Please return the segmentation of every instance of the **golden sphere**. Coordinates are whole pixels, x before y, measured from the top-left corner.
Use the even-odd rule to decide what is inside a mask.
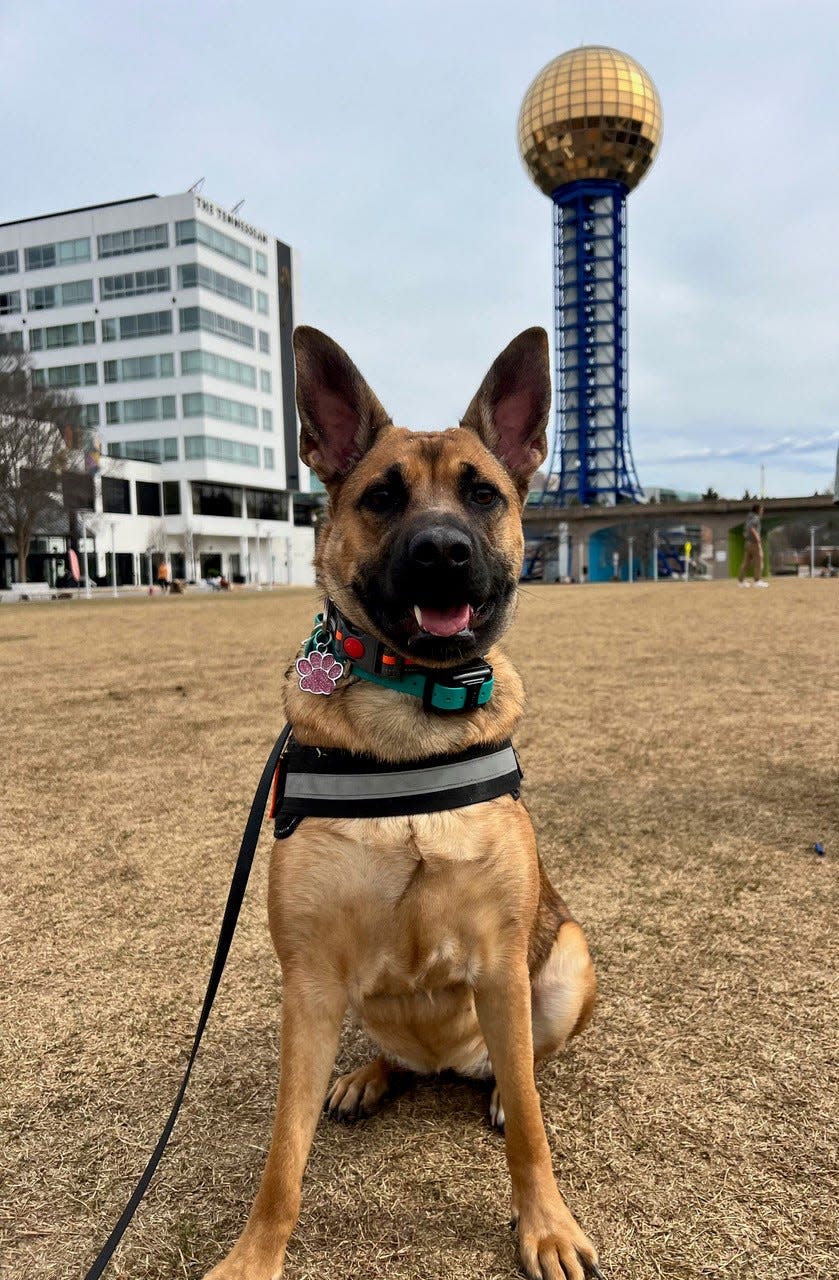
[[[535,78],[524,97],[518,121],[520,153],[536,185],[549,196],[559,187],[578,180],[614,179],[631,190],[640,183],[652,164],[660,145],[662,126],[660,99],[652,79],[636,61],[616,49],[598,46],[585,46],[563,53],[546,65]]]

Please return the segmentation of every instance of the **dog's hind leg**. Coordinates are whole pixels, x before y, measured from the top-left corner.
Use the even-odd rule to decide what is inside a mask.
[[[536,1063],[563,1048],[570,1039],[583,1030],[591,1018],[596,996],[596,976],[583,931],[575,921],[568,919],[560,926],[547,961],[531,980],[531,1010],[534,1056]],[[503,1130],[505,1119],[499,1089],[496,1083],[490,1102],[490,1120],[494,1127]]]
[[[327,1096],[323,1109],[336,1120],[351,1121],[369,1116],[388,1091],[392,1076],[398,1070],[383,1057],[379,1056],[359,1069],[341,1076],[335,1081]]]

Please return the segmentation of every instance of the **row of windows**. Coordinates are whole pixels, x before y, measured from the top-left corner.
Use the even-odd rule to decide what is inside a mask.
[[[256,369],[251,365],[205,351],[195,350],[181,353],[181,371],[182,375],[204,373],[251,388],[256,388]]]
[[[100,278],[100,299],[103,301],[158,292],[168,291],[171,286],[171,275],[168,267],[130,272],[108,277]]]
[[[168,224],[160,224],[100,235],[97,237],[98,257],[102,258],[146,251],[168,248],[169,243]]]
[[[160,421],[176,419],[176,396],[151,397],[105,402],[106,422],[111,425],[132,423],[144,421]]]
[[[104,362],[104,379],[106,383],[168,377],[174,376],[174,357],[171,353],[124,358]]]
[[[24,254],[26,270],[37,270],[91,261],[89,238],[79,238],[26,248]]]
[[[93,280],[84,280],[27,289],[27,306],[30,311],[53,309],[59,307],[91,303],[93,299]]]
[[[95,343],[95,326],[93,321],[86,321],[77,323],[39,328],[29,329],[29,342],[30,350],[36,351],[91,344]]]
[[[187,393],[182,396],[182,409],[184,418],[207,417],[255,429],[258,425],[257,408],[245,403],[205,393]],[[174,420],[177,416],[176,398],[173,394],[155,397],[142,397],[106,402],[106,423],[113,425],[155,420]],[[263,407],[261,411],[262,429],[273,432],[273,412]],[[96,382],[96,365],[64,366],[70,370],[82,368],[93,372],[90,381]],[[162,361],[171,360],[171,356],[137,358]],[[65,382],[48,385],[87,385],[86,382]],[[106,368],[132,362],[106,362]],[[106,381],[114,381],[119,379],[106,376]],[[36,372],[46,374],[54,372],[42,370]],[[140,376],[168,376],[161,374]],[[87,406],[93,410],[97,406]]]
[[[192,510],[197,515],[216,516],[228,518],[242,518],[244,497],[244,513],[251,519],[287,520],[289,516],[289,494],[280,491],[247,488],[243,489],[232,485],[214,484],[204,481],[192,481]]]
[[[135,484],[136,490],[136,514],[146,516],[177,515],[181,514],[180,487],[178,481],[150,482],[137,480]],[[117,477],[102,476],[102,503],[104,512],[118,514],[131,514],[130,482]],[[112,452],[112,456],[123,457],[133,456],[132,454]],[[153,444],[161,442],[139,442],[140,443]]]
[[[167,437],[162,438],[123,442],[108,442],[108,455],[117,458],[159,463],[166,461],[177,461],[179,457],[178,437]]]
[[[244,465],[259,466],[259,450],[257,446],[243,445],[237,442],[214,437],[188,436],[184,438],[186,460],[206,459],[234,462]],[[177,436],[126,442],[110,442],[107,447],[108,455],[113,458],[158,463],[179,460],[179,444]],[[265,509],[265,504],[260,495],[259,504],[263,509],[257,513],[248,509],[248,515],[264,518],[286,519],[288,513],[269,515]],[[273,448],[263,448],[262,453],[264,469],[275,470],[275,456]],[[195,514],[218,514],[214,511],[202,510],[199,506],[195,508]],[[266,491],[265,499],[287,497]],[[232,508],[222,513],[240,515],[241,511],[233,512]],[[139,514],[161,514],[156,512],[137,510]],[[255,498],[260,491],[254,491]]]
[[[208,417],[250,427],[257,427],[257,410],[253,405],[201,392],[182,395],[183,413],[185,417]]]
[[[165,223],[97,235],[97,251],[99,259],[135,253],[169,248],[169,225]],[[199,220],[191,219],[175,223],[176,245],[200,243],[250,269],[252,265],[251,250],[247,245]],[[25,270],[37,270],[91,261],[90,238],[84,237],[24,248]],[[0,275],[19,272],[19,253],[17,249],[0,251]],[[255,250],[255,266],[258,273],[264,276],[268,274],[268,260],[264,253]]]
[[[173,332],[172,311],[153,312],[111,318],[102,320],[102,338],[104,342],[170,334]]]
[[[252,267],[251,251],[246,245],[230,236],[198,220],[191,219],[175,223],[176,245],[189,244],[198,242],[235,261],[250,268]]]
[[[178,271],[179,288],[184,289],[202,286],[249,309],[253,309],[253,289],[202,264],[191,263],[179,266]]]
[[[216,437],[201,436],[185,436],[184,441],[186,460],[208,459],[255,467],[259,467],[259,447]]]
[[[59,388],[78,387],[96,384],[98,380],[96,363],[74,364],[32,370],[32,382],[35,387],[44,388]]]
[[[180,332],[205,331],[253,348],[255,344],[255,336],[253,327],[203,308],[192,307],[179,309]],[[172,334],[173,329],[172,312],[168,310],[103,319],[101,325],[103,342]],[[77,323],[29,329],[29,349],[37,351],[95,343],[95,330],[93,320]],[[0,294],[0,314],[9,314],[20,309],[20,294]],[[270,337],[267,332],[259,331],[259,351],[264,354],[270,354]],[[261,390],[271,392],[270,373],[261,370]],[[17,305],[6,310],[3,299],[16,298]],[[17,349],[22,349],[22,335],[17,333]]]

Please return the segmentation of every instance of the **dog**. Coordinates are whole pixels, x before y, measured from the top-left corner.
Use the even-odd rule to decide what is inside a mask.
[[[596,1251],[569,1211],[555,1183],[534,1075],[534,1063],[564,1046],[590,1020],[597,984],[584,934],[549,881],[539,858],[529,814],[515,793],[459,808],[395,817],[306,817],[290,836],[274,843],[269,880],[269,926],[283,972],[281,1067],[275,1127],[261,1184],[243,1234],[205,1280],[278,1280],[299,1209],[302,1177],[321,1108],[341,1119],[367,1115],[385,1096],[397,1069],[432,1074],[449,1068],[468,1077],[495,1077],[490,1118],[504,1131],[520,1260],[530,1280],[580,1280],[599,1275]],[[496,643],[512,621],[523,555],[522,508],[532,476],[544,458],[551,397],[548,340],[542,328],[522,332],[495,360],[458,427],[427,433],[396,427],[342,347],[316,329],[302,327],[294,332],[301,459],[322,479],[330,499],[315,558],[318,586],[342,618],[409,664],[440,675],[482,656],[493,667],[494,689],[488,701],[445,716],[419,699],[344,672],[328,697],[311,696],[299,661],[286,675],[283,698],[295,740],[304,747],[364,754],[390,766],[449,756],[507,740],[524,708],[521,679]],[[329,1084],[346,1010],[354,1012],[381,1052],[373,1061]]]

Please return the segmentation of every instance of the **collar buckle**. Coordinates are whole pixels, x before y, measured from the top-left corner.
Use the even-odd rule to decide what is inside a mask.
[[[423,694],[423,703],[426,710],[437,711],[442,709],[432,701],[436,688],[463,690],[465,694],[465,701],[457,710],[464,711],[476,710],[479,705],[479,696],[482,689],[493,677],[493,668],[486,661],[477,660],[466,667],[459,670],[440,673],[439,679],[435,673],[428,676]]]

